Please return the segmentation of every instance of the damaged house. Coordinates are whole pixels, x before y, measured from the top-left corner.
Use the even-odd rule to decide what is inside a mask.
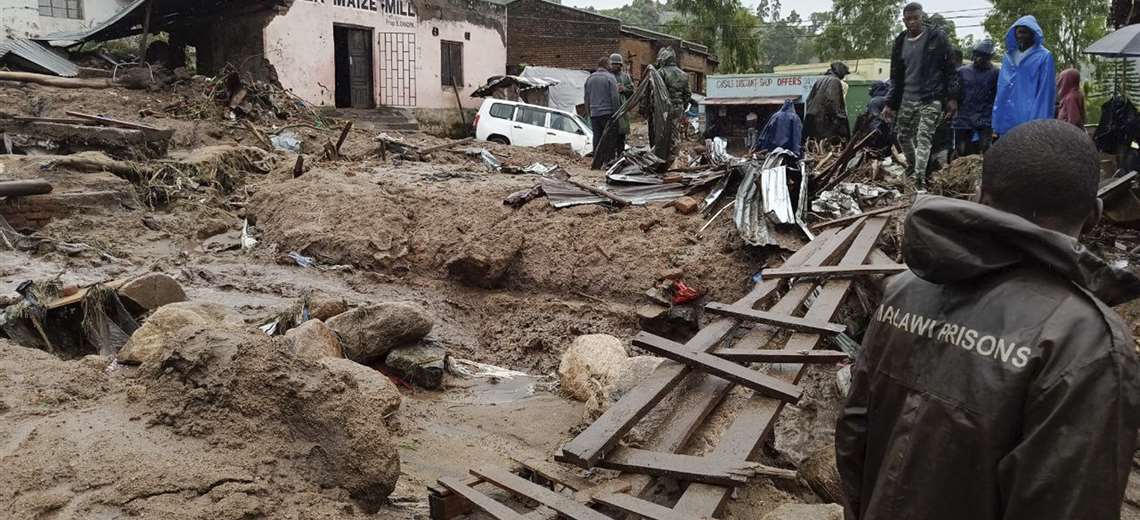
[[[94,26],[111,18],[131,3],[131,0],[4,0],[0,5],[0,38],[35,38],[54,33],[80,31]]]
[[[688,74],[693,93],[705,93],[705,77],[716,72],[719,60],[704,46],[673,36],[623,24],[618,19],[544,0],[515,0],[507,4],[507,17],[510,30],[507,46],[507,68],[510,73],[516,73],[527,66],[536,66],[589,71],[595,68],[599,58],[618,52],[624,56],[631,76],[636,80],[642,79],[647,67],[655,62],[658,51],[664,47],[673,47],[677,54],[680,67]]]
[[[110,19],[86,31],[50,35],[52,40],[82,41],[115,39],[148,31],[168,33],[171,47],[191,46],[196,50],[198,74],[215,75],[230,66],[257,80],[278,82],[303,100],[317,106],[357,109],[381,108],[429,123],[446,124],[462,119],[456,108],[475,109],[480,101],[469,96],[487,76],[502,74],[506,56],[505,7],[482,1],[435,0],[414,2],[407,0],[169,0],[148,6],[146,0],[135,0]]]

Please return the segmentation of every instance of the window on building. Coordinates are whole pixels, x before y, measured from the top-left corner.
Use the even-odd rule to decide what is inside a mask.
[[[441,82],[442,86],[463,86],[463,46],[462,42],[441,41]]]
[[[519,106],[516,114],[515,121],[518,122],[542,127],[546,127],[546,119],[547,111],[523,106]]]
[[[571,116],[551,112],[549,128],[570,133],[581,134],[585,133],[581,129],[576,121]]]
[[[39,14],[43,16],[74,19],[83,19],[82,6],[82,0],[38,0]]]

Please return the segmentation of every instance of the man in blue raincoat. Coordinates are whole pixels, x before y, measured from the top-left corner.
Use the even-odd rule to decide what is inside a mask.
[[[1008,31],[1005,40],[1006,52],[1000,72],[992,120],[994,130],[1000,137],[1020,124],[1037,119],[1054,119],[1056,91],[1054,58],[1051,52],[1044,47],[1044,34],[1035,17],[1030,15],[1019,18]]]
[[[778,148],[783,148],[799,156],[802,136],[802,123],[791,100],[785,100],[782,108],[771,116],[760,135],[758,147],[762,150],[772,151]]]

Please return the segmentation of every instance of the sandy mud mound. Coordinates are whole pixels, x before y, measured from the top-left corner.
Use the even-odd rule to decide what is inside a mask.
[[[398,456],[381,416],[394,408],[368,398],[355,377],[294,355],[285,338],[269,338],[245,331],[188,327],[171,338],[172,349],[161,359],[145,363],[137,371],[109,365],[108,358],[91,357],[67,363],[41,351],[0,343],[0,466],[11,469],[0,473],[0,516],[11,518],[80,518],[107,517],[239,519],[296,515],[318,518],[349,517],[379,509],[392,491],[401,471]]]

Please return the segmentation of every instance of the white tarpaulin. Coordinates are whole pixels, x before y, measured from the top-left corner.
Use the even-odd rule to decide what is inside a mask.
[[[584,85],[589,75],[586,71],[540,66],[527,66],[520,75],[524,78],[543,79],[552,79],[558,81],[557,85],[551,86],[548,90],[550,107],[574,113],[577,105],[584,103]]]

